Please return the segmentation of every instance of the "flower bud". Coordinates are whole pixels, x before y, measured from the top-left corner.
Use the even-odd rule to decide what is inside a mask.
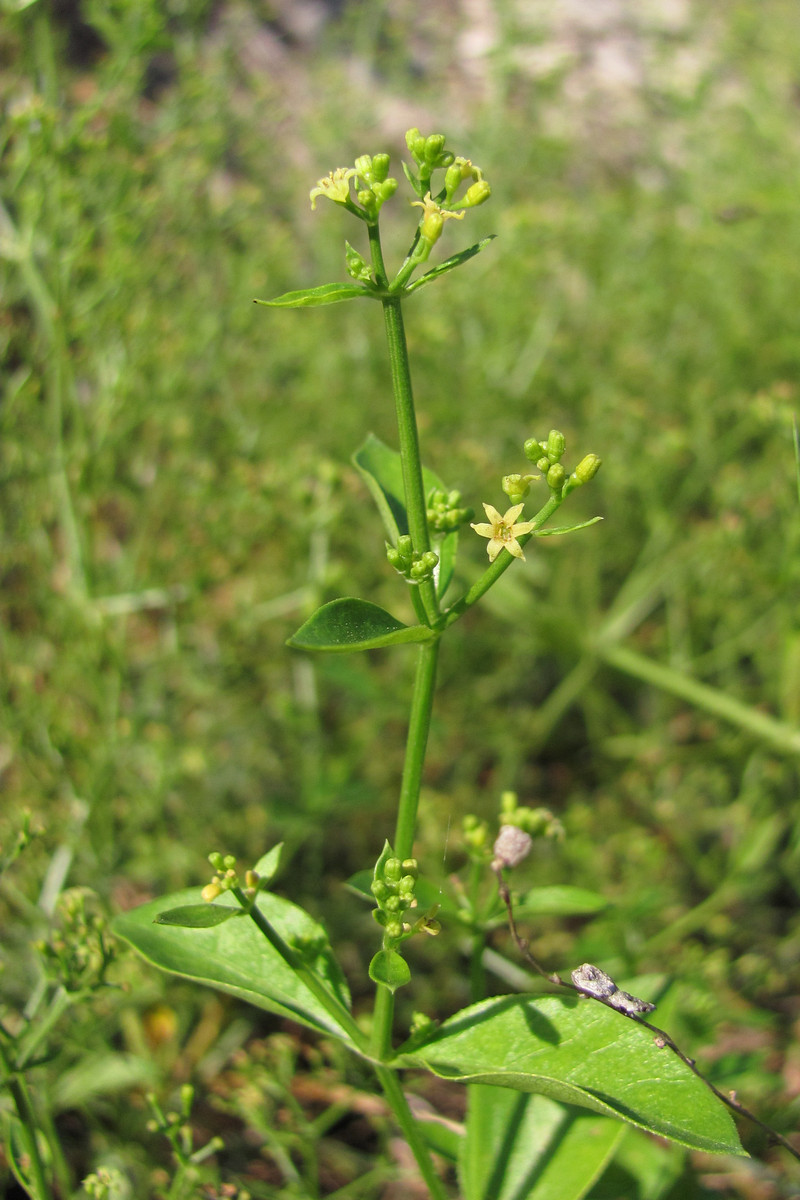
[[[424,213],[420,223],[420,235],[432,246],[439,238],[443,229],[444,219],[441,213],[434,210],[429,210]]]
[[[531,836],[515,825],[503,825],[493,847],[494,859],[492,865],[494,869],[513,868],[523,861],[530,851],[532,844]]]
[[[547,483],[551,490],[557,492],[561,490],[566,478],[566,470],[560,462],[555,462],[549,469],[546,476]]]
[[[523,451],[526,457],[529,461],[538,463],[538,462],[545,452],[545,447],[535,438],[531,437],[524,442]]]
[[[425,139],[424,148],[424,157],[426,162],[432,165],[436,165],[444,148],[446,139],[445,135],[439,134],[433,134]]]
[[[389,894],[389,890],[385,882],[379,879],[371,881],[370,889],[375,898],[379,901],[384,900]]]
[[[414,159],[419,163],[423,158],[425,147],[425,141],[418,128],[414,127],[406,132],[405,138],[408,149]]]
[[[413,876],[416,879],[419,873],[418,861],[414,858],[410,858],[402,861],[402,869],[405,875]]]
[[[392,177],[376,183],[372,185],[372,190],[377,199],[379,208],[386,200],[391,198],[397,190],[398,186],[398,180]]]
[[[395,857],[391,857],[386,860],[383,869],[383,876],[387,883],[397,883],[401,877],[402,869],[401,860]]]
[[[256,889],[257,891],[260,881],[260,876],[253,870],[248,870],[245,875],[245,884],[248,889]]]
[[[223,889],[216,883],[210,883],[201,890],[201,898],[207,902],[212,902],[217,899],[222,892]]]
[[[377,153],[372,160],[372,171],[375,182],[382,183],[387,179],[390,163],[390,155],[387,153]]]
[[[481,179],[473,183],[467,191],[464,197],[456,207],[460,209],[474,207],[478,206],[486,202],[491,197],[491,187],[488,181]]]
[[[349,275],[353,278],[359,281],[366,282],[370,281],[372,277],[370,266],[359,252],[346,241],[345,246],[346,267]]]
[[[546,447],[546,453],[551,463],[555,463],[559,461],[564,452],[566,444],[566,440],[564,434],[554,429],[549,432]]]
[[[601,465],[602,460],[596,454],[587,454],[576,467],[573,473],[576,480],[579,484],[583,484],[589,481],[595,476]]]
[[[370,182],[373,176],[372,167],[373,160],[370,155],[366,154],[357,157],[354,164],[356,173],[361,179]]]

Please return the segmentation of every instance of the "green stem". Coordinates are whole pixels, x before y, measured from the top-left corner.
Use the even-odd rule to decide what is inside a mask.
[[[4,1047],[0,1041],[0,1065],[6,1078],[3,1081],[11,1096],[20,1122],[20,1138],[23,1149],[28,1159],[33,1200],[53,1200],[53,1193],[48,1180],[40,1153],[36,1135],[37,1123],[25,1080],[17,1073],[16,1068],[9,1060]]]
[[[414,550],[421,554],[430,549],[430,542],[418,435],[409,363],[400,298],[393,295],[382,300],[396,413],[408,526]],[[388,283],[377,226],[369,226],[369,235],[372,264],[378,284],[385,287]],[[438,615],[438,605],[433,581],[429,580],[419,585],[418,591],[431,625]]]
[[[242,889],[236,887],[231,890],[240,905],[245,909],[260,931],[298,977],[336,1022],[348,1035],[361,1053],[368,1054],[366,1037],[345,1005],[333,995],[313,971],[308,968],[300,955],[281,936],[256,905],[251,906]]]
[[[402,860],[412,857],[420,790],[433,704],[438,656],[439,639],[419,645],[406,748],[393,849],[396,856]],[[394,995],[388,988],[379,985],[376,993],[371,1044],[374,1057],[384,1061],[391,1055],[391,1036],[394,1011]]]
[[[419,645],[407,740],[406,750],[393,848],[396,856],[402,860],[412,856],[420,788],[432,711],[439,646],[439,638]]]
[[[447,1200],[447,1194],[441,1181],[435,1171],[429,1151],[410,1109],[395,1072],[385,1067],[376,1068],[378,1078],[387,1101],[408,1144],[413,1153],[419,1169],[433,1200]]]

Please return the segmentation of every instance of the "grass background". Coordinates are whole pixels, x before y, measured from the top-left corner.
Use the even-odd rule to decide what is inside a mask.
[[[542,543],[447,640],[431,742],[419,856],[433,871],[457,868],[462,815],[492,816],[504,788],[556,811],[569,836],[538,855],[533,878],[594,886],[612,905],[592,922],[547,921],[530,933],[538,956],[555,965],[599,959],[622,974],[665,969],[685,984],[678,1022],[707,1070],[783,1131],[797,1129],[800,846],[797,802],[800,642],[797,613],[799,524],[792,422],[797,407],[800,45],[791,3],[434,3],[42,3],[6,13],[2,30],[2,289],[0,744],[5,841],[29,808],[45,831],[1,885],[5,1003],[21,1007],[39,972],[27,943],[47,925],[36,898],[66,884],[91,887],[110,910],[206,878],[209,849],[251,857],[279,838],[288,844],[281,890],[325,919],[359,996],[365,988],[372,927],[339,886],[347,874],[373,862],[392,823],[411,667],[405,652],[306,661],[283,643],[316,605],[343,593],[368,597],[403,615],[404,600],[383,558],[382,530],[348,458],[368,430],[395,441],[379,314],[351,304],[309,312],[265,312],[251,299],[343,277],[343,240],[359,235],[342,212],[306,202],[314,180],[361,152],[391,151],[398,176],[406,127],[446,131],[451,148],[481,164],[493,186],[492,202],[446,229],[448,253],[494,231],[491,249],[408,304],[407,323],[426,461],[473,505],[500,501],[499,476],[525,467],[520,444],[554,426],[567,433],[569,463],[592,450],[605,461],[599,477],[570,502],[570,518],[604,515],[602,526]],[[236,1048],[273,1026],[124,960],[119,969],[131,986],[73,1014],[40,1085],[73,1146],[77,1174],[119,1160],[142,1191],[167,1155],[144,1130],[143,1084],[168,1096],[186,1072],[210,1085]],[[676,1195],[793,1196],[798,1184],[783,1159],[770,1153],[763,1175],[698,1159],[674,1186]],[[428,948],[404,1012],[426,1007],[440,1016],[468,999],[463,959],[444,937]],[[242,1150],[254,1113],[235,1111],[223,1166],[258,1195],[301,1195]],[[269,1041],[239,1062],[241,1071],[300,1074]],[[409,218],[396,200],[385,238],[396,263],[408,240]],[[461,582],[481,569],[483,546],[463,539]],[[699,705],[674,692],[686,676],[715,690]],[[312,1078],[330,1069],[307,1047],[294,1049]],[[203,1117],[215,1129],[232,1085]],[[651,660],[672,672],[655,686],[645,675]],[[740,702],[728,720],[712,697]],[[329,1170],[338,1186],[353,1164]]]

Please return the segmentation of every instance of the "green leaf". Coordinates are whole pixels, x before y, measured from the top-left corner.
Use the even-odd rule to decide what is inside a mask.
[[[185,906],[161,912],[154,918],[155,923],[193,929],[210,928],[224,923],[233,918],[245,916],[244,912],[239,906],[235,909],[206,902],[201,904]]]
[[[299,979],[248,918],[229,922],[213,928],[184,928],[156,923],[159,914],[200,901],[200,889],[190,889],[150,902],[116,918],[112,927],[115,934],[130,943],[145,959],[161,969],[211,986],[262,1008],[320,1031],[328,1031],[349,1042],[350,1038]],[[324,929],[300,908],[272,893],[262,893],[256,903],[282,938],[302,953],[308,966],[343,1005],[350,1006],[347,985],[330,948]],[[216,904],[240,908],[233,896],[223,892]]]
[[[497,235],[490,235],[477,243],[453,256],[426,272],[403,289],[406,293],[410,293],[427,284],[437,277],[461,265],[479,253],[494,240]]]
[[[396,950],[381,950],[375,954],[369,965],[369,976],[374,983],[384,985],[392,992],[409,983],[411,979],[411,971],[405,959]]]
[[[393,545],[397,544],[398,536],[409,534],[402,469],[401,455],[372,434],[370,434],[352,456],[352,462],[364,480],[378,507],[388,539]],[[441,480],[428,468],[423,467],[423,484],[426,497],[433,490],[447,490]]]
[[[341,282],[322,285],[314,288],[291,291],[270,300],[255,299],[254,303],[272,307],[293,308],[319,306],[362,297],[378,298],[375,289],[361,284]]]
[[[584,915],[599,912],[608,907],[608,900],[601,895],[587,889],[567,885],[561,886],[555,885],[534,888],[522,895],[515,907],[515,914],[519,917],[545,914],[550,915]]]
[[[527,998],[519,995],[490,999],[456,1014],[408,1053],[399,1055],[402,1065],[422,1066],[445,1078],[492,1084],[545,1095],[561,1102],[576,1104],[607,1116],[614,1116],[695,1149],[719,1153],[744,1154],[729,1111],[671,1050],[657,1048],[650,1030],[603,1005],[573,997]]]
[[[569,526],[563,526],[551,528],[545,528],[534,531],[534,536],[540,537],[551,536],[559,536],[589,527],[603,520],[602,516],[596,516],[588,520]]]
[[[283,843],[278,843],[267,852],[258,860],[253,869],[258,874],[262,880],[269,882],[275,875],[278,869],[281,854],[283,847]]]
[[[544,1096],[527,1094],[484,1085],[472,1085],[469,1089],[468,1119],[459,1160],[459,1175],[463,1200],[581,1200],[604,1171],[627,1131],[619,1122],[560,1104]]]
[[[393,645],[425,642],[437,635],[426,626],[406,626],[381,607],[370,602],[354,598],[340,598],[325,605],[314,613],[287,642],[289,646],[310,651],[343,652],[370,649]]]

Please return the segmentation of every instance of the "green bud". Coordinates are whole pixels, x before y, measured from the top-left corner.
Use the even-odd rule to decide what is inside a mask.
[[[545,454],[545,447],[535,438],[531,437],[524,442],[523,451],[526,457],[529,461],[538,463],[539,459]]]
[[[423,248],[426,260],[433,245],[441,235],[444,223],[444,218],[440,212],[432,210],[426,210],[420,222],[420,238],[429,244]]]
[[[213,852],[208,855],[208,860],[209,862],[215,870],[222,870],[224,861],[221,852]]]
[[[370,889],[375,898],[380,902],[388,896],[389,890],[387,886],[382,880],[376,879],[371,882]]]
[[[403,930],[403,924],[401,920],[394,918],[386,922],[385,931],[388,938],[393,940],[397,940],[402,936]]]
[[[454,207],[457,209],[469,208],[478,206],[486,202],[491,197],[491,187],[487,180],[480,179],[476,181],[470,186],[462,200]]]
[[[464,177],[462,173],[462,162],[458,159],[446,170],[445,181],[446,201],[450,203],[457,189],[463,181]]]
[[[425,149],[425,141],[418,128],[414,127],[406,132],[405,138],[408,149],[417,163],[421,162],[423,158]]]
[[[372,275],[371,268],[362,255],[346,241],[346,265],[348,273],[352,278],[363,282],[367,282],[371,281]]]
[[[433,166],[438,165],[446,140],[445,135],[439,134],[432,134],[425,140],[424,149],[424,157],[426,162]]]
[[[552,464],[549,458],[545,455],[537,461],[537,467],[542,473],[546,474]]]
[[[354,164],[357,175],[362,179],[370,183],[374,177],[373,172],[373,161],[370,155],[367,154],[357,157]]]
[[[398,552],[406,559],[410,560],[413,550],[413,545],[412,538],[408,535],[401,535],[398,537],[397,548]]]
[[[393,547],[387,543],[386,546],[386,553],[387,559],[391,566],[402,573],[404,570],[404,562],[399,552]]]
[[[528,494],[530,490],[530,485],[537,477],[531,475],[512,474],[502,478],[501,485],[502,489],[509,498],[512,504],[517,504],[523,500]]]
[[[383,904],[384,910],[389,913],[398,913],[403,911],[406,906],[398,895],[392,895],[387,898]]]
[[[574,469],[573,475],[579,484],[583,484],[589,481],[595,476],[601,465],[602,460],[595,454],[587,454]]]
[[[566,479],[566,471],[562,463],[556,462],[550,468],[547,473],[546,478],[547,483],[551,490],[555,492],[560,491],[563,486]]]
[[[546,453],[551,463],[555,463],[559,461],[564,452],[566,444],[565,436],[559,431],[554,429],[549,432],[546,447]]]
[[[369,188],[358,191],[357,196],[358,202],[369,216],[375,216],[380,206],[374,192]]]
[[[410,858],[402,861],[402,870],[405,875],[412,876],[416,879],[418,876],[419,871],[418,862],[415,858]]]
[[[399,890],[402,895],[413,895],[415,888],[416,880],[415,876],[409,874],[402,877],[399,882]]]
[[[387,180],[390,163],[390,155],[387,153],[377,153],[372,160],[372,172],[374,180],[380,184]]]
[[[398,187],[398,180],[392,177],[380,182],[377,182],[372,185],[372,190],[376,197],[380,206],[394,195]]]
[[[383,873],[384,880],[388,883],[397,883],[401,877],[402,871],[402,865],[400,860],[395,857],[389,857],[384,864]]]

